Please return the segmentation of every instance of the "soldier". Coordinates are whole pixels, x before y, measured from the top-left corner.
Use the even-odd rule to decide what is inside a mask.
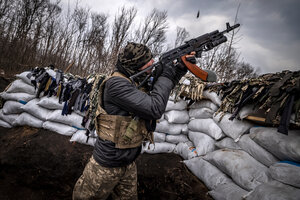
[[[106,80],[101,85],[99,93],[100,106],[96,122],[96,128],[98,136],[94,149],[93,154],[86,166],[80,178],[78,179],[73,191],[73,199],[105,199],[111,194],[113,198],[128,199],[137,199],[137,171],[135,161],[141,151],[142,141],[146,138],[151,138],[151,135],[155,128],[155,121],[161,117],[165,110],[169,95],[173,88],[187,71],[185,67],[180,63],[175,66],[163,66],[162,73],[154,84],[151,93],[137,88],[135,84],[139,84],[151,70],[148,71],[144,74],[134,84],[130,81],[129,77],[152,65],[154,61],[150,49],[144,45],[135,43],[128,43],[118,57],[115,72]]]

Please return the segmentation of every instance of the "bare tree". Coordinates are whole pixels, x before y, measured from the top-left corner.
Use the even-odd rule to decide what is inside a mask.
[[[183,44],[185,40],[189,37],[189,33],[187,32],[185,28],[179,27],[177,26],[176,30],[176,34],[175,45],[173,46],[177,47]]]
[[[162,53],[163,46],[166,41],[166,36],[165,36],[167,28],[168,28],[167,23],[167,12],[165,11],[160,11],[156,9],[153,9],[150,14],[146,17],[144,22],[143,23],[139,25],[139,27],[135,32],[135,40],[136,40],[140,43],[147,45],[151,50],[154,56],[156,56]]]

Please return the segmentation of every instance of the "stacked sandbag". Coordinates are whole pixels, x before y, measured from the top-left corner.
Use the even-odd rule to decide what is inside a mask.
[[[65,102],[60,102],[58,96],[54,95],[49,96],[48,94],[46,97],[42,91],[40,95],[37,95],[37,91],[38,87],[35,87],[32,83],[32,78],[29,78],[30,71],[16,75],[17,79],[10,84],[5,91],[0,94],[0,95],[5,101],[3,107],[0,111],[0,126],[8,128],[16,126],[23,126],[25,125],[38,128],[42,128],[50,130],[66,136],[70,136],[71,137],[70,141],[94,146],[96,140],[96,136],[95,132],[89,133],[87,137],[85,128],[81,125],[85,112],[73,112],[67,115],[62,112],[63,111]],[[45,69],[51,79],[55,81],[56,72],[51,69]]]
[[[166,110],[161,119],[157,123],[156,128],[154,133],[154,144],[147,143],[143,146],[142,153],[146,152],[151,154],[156,153],[169,153],[174,152],[179,143],[181,146],[187,142],[189,142],[188,135],[187,137],[188,130],[187,126],[189,119],[187,108],[187,102],[183,100],[180,100],[176,102],[170,97],[166,107]],[[181,153],[186,152],[182,149],[178,149],[177,147],[176,151]],[[196,156],[198,154],[192,153]],[[194,146],[191,143],[190,146]]]

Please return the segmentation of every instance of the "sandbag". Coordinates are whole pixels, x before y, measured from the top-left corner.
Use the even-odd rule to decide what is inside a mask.
[[[174,144],[169,143],[165,142],[159,143],[150,144],[150,142],[146,142],[142,147],[142,149],[141,153],[157,154],[158,153],[169,153],[173,152],[174,149],[176,145]]]
[[[240,119],[243,119],[247,117],[248,116],[265,116],[265,111],[261,109],[261,110],[256,107],[257,108],[253,108],[256,106],[253,104],[249,104],[251,105],[246,105],[242,107],[243,108],[239,111],[238,115]]]
[[[3,114],[19,114],[23,112],[23,109],[21,108],[24,104],[21,103],[16,101],[6,101],[2,109],[3,110]]]
[[[253,191],[246,195],[245,199],[248,200],[299,200],[300,194],[300,189],[295,188],[291,186],[286,185],[274,180],[268,183],[264,183],[256,187]]]
[[[184,163],[194,175],[198,177],[208,188],[210,190],[211,190],[215,189],[218,185],[223,184],[232,183],[232,180],[225,174],[217,168],[208,162],[199,157],[196,157],[189,160],[185,160],[183,161]]]
[[[0,97],[1,97],[6,100],[19,101],[23,101],[28,102],[36,97],[34,96],[36,95],[33,95],[25,93],[12,93],[2,92],[1,94],[0,92]]]
[[[270,166],[269,170],[272,177],[274,179],[283,183],[296,187],[300,188],[300,164],[298,164],[291,162],[281,162],[279,163],[275,163],[274,165]]]
[[[220,149],[210,153],[206,154],[203,158],[218,168],[233,179],[239,186],[248,191],[253,190],[257,186],[262,183],[267,182],[271,180],[267,167],[257,161],[247,153],[244,151],[240,150],[224,149]]]
[[[206,134],[210,136],[216,140],[218,140],[224,137],[225,136],[222,132],[221,128],[215,123],[213,119],[194,119],[190,121],[188,125],[189,130],[196,132],[201,132]]]
[[[200,119],[213,118],[213,115],[214,111],[208,108],[200,108],[198,109],[189,109],[188,114],[189,112],[189,117],[191,118]]]
[[[26,83],[27,84],[31,85],[31,80],[26,76],[30,73],[32,72],[29,71],[25,71],[21,73],[16,75],[16,77],[20,79]]]
[[[174,154],[175,153],[181,156],[183,159],[188,160],[197,156],[197,152],[196,149],[191,141],[187,141],[189,142],[181,142],[177,144],[174,150]]]
[[[9,115],[3,114],[3,110],[0,110],[0,119],[13,126],[13,122],[19,117],[19,114],[7,114]]]
[[[81,125],[83,117],[73,112],[71,114],[67,115],[62,115],[62,111],[60,110],[55,110],[48,116],[47,120],[54,122],[56,122],[71,126],[78,129],[83,129],[85,128]]]
[[[232,182],[232,183],[225,184],[221,184],[217,186],[214,190],[208,192],[213,198],[215,200],[242,200],[245,195],[247,195],[248,192]]]
[[[182,133],[185,133],[187,130],[187,124],[171,124],[167,122],[169,121],[165,120],[160,121],[162,122],[157,123],[155,131],[158,132],[165,133],[173,135],[178,135]]]
[[[170,110],[172,111],[168,111],[164,113],[165,117],[165,118],[169,123],[184,124],[188,122],[189,120],[189,116],[187,111],[185,110],[180,110],[182,111],[176,110]]]
[[[278,158],[277,158],[253,141],[249,136],[249,134],[245,134],[247,135],[243,135],[238,142],[238,144],[242,149],[248,153],[258,161],[268,167],[279,161]]]
[[[203,97],[208,99],[212,101],[212,102],[218,106],[220,106],[222,102],[221,99],[221,97],[215,92],[207,90],[204,90],[203,93]]]
[[[285,135],[277,132],[277,128],[255,127],[250,129],[250,138],[253,140],[268,151],[281,160],[289,160],[297,162],[300,162],[300,141],[299,130],[297,130],[293,131],[289,130],[289,135]]]
[[[166,136],[166,134],[165,133],[153,132],[154,142],[165,142]]]
[[[77,130],[76,128],[72,127],[71,126],[56,122],[48,121],[47,121],[43,123],[42,127],[45,129],[53,131],[62,135],[68,136],[72,136]]]
[[[242,135],[248,131],[252,126],[253,128],[253,124],[249,123],[250,122],[242,121],[237,119],[229,120],[229,119],[231,116],[231,114],[227,113],[226,112],[222,119],[220,122],[221,113],[218,114],[213,117],[214,120],[222,130],[224,134],[225,134],[233,139],[236,143]]]
[[[189,108],[194,109],[204,108],[208,108],[214,111],[217,111],[218,108],[212,101],[208,100],[200,100],[202,101],[198,101],[191,105]]]
[[[36,104],[44,108],[46,108],[52,110],[62,110],[64,105],[59,103],[59,102],[58,98],[53,96],[51,97],[45,97],[47,96],[43,97],[40,100],[40,101]]]
[[[233,139],[229,137],[226,137],[221,140],[215,143],[215,146],[219,148],[220,149],[225,149],[223,148],[232,149],[240,150],[241,148]]]
[[[92,137],[89,137],[89,139],[86,135],[86,130],[79,130],[75,132],[72,136],[70,140],[70,142],[76,142],[87,145],[94,146],[96,141],[96,138]]]
[[[170,100],[167,102],[167,107],[166,105],[165,113],[166,111],[175,110],[185,110],[187,107],[187,102],[181,99],[179,101],[175,102]]]
[[[12,128],[12,126],[8,123],[5,121],[0,119],[0,126],[6,128]]]
[[[34,86],[28,84],[20,79],[16,79],[18,80],[13,81],[10,86],[6,91],[8,93],[25,93],[33,95],[35,94],[35,90]]]
[[[30,101],[29,102],[20,108],[24,109],[22,110],[28,113],[41,120],[46,121],[48,117],[54,111],[49,110],[38,105],[37,104],[39,100],[40,99],[34,99]]]
[[[207,154],[207,153],[215,150],[215,140],[214,140],[209,136],[203,133],[199,132],[197,132],[189,131],[188,135],[190,140],[191,140],[196,148],[197,154],[199,156]]]
[[[12,125],[15,126],[25,126],[25,125],[37,128],[42,128],[43,122],[43,121],[35,117],[28,113],[24,112],[18,116],[14,121]]]
[[[169,143],[178,144],[180,142],[185,142],[189,141],[188,137],[185,135],[181,134],[179,135],[166,135],[165,140],[165,141]]]

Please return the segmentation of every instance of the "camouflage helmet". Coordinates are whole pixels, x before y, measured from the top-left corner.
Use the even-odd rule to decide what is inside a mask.
[[[132,42],[128,42],[128,43],[123,50],[119,53],[118,60],[123,67],[128,68],[132,70],[136,71],[143,66],[149,62],[152,58],[153,57],[149,48],[146,46],[145,45]]]

